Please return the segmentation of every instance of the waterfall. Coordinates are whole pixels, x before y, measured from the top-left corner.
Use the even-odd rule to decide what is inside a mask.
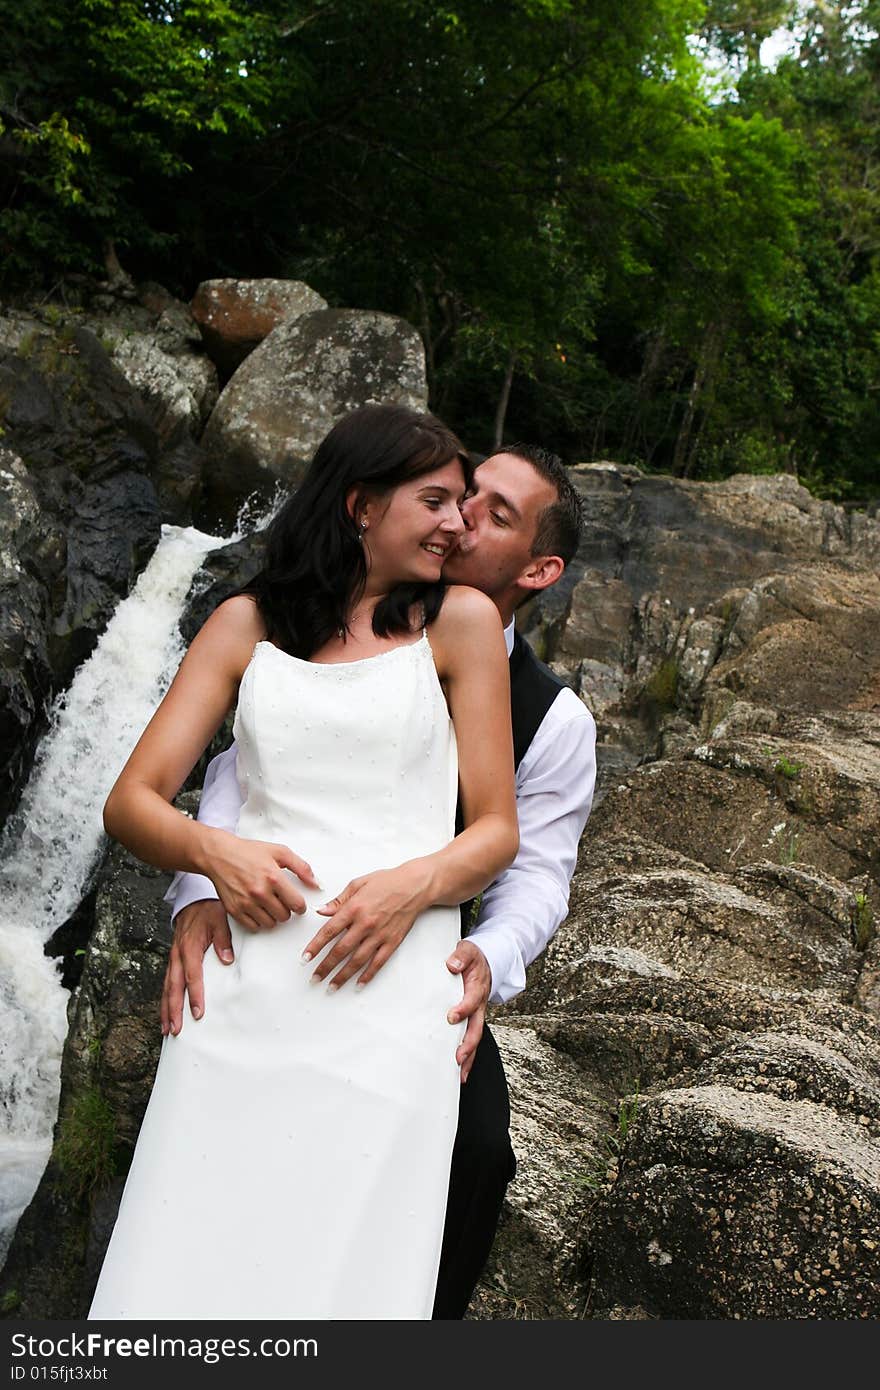
[[[99,856],[103,838],[101,811],[108,792],[179,665],[184,651],[177,625],[192,579],[208,552],[228,542],[189,528],[164,526],[159,546],[129,597],[121,602],[91,656],[80,666],[68,691],[57,700],[19,808],[0,839],[0,1196],[0,1264],[19,1217],[34,1193],[50,1151],[60,1085],[60,1059],[67,1028],[67,993],[61,986],[55,962],[44,956],[43,945],[79,905]]]

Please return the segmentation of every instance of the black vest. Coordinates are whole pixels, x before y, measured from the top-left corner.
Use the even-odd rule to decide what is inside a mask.
[[[543,720],[564,684],[550,669],[536,657],[532,649],[519,633],[515,633],[510,661],[511,709],[515,768],[518,768]],[[473,909],[475,899],[461,905],[462,934],[467,935],[475,916]],[[456,834],[463,829],[460,806],[456,814]]]

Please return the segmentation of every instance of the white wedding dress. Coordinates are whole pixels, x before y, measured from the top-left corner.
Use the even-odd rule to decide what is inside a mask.
[[[458,908],[433,908],[419,917],[406,939],[372,981],[360,991],[352,980],[335,993],[310,983],[313,967],[301,963],[301,950],[326,920],[313,911],[358,875],[438,850],[452,838],[457,792],[456,741],[426,634],[420,640],[353,663],[325,665],[294,658],[267,642],[259,642],[242,679],[235,722],[239,780],[246,799],[237,829],[242,836],[287,844],[311,864],[322,890],[304,890],[310,910],[269,932],[248,934],[232,922],[235,964],[223,967],[210,949],[205,958],[206,1013],[198,1023],[185,1013],[181,1034],[165,1039],[154,1087],[89,1317],[95,1319],[429,1319],[432,1311],[458,1105],[459,1077],[454,1055],[465,1025],[449,1026],[445,1014],[462,996],[462,983],[444,965],[459,938]]]

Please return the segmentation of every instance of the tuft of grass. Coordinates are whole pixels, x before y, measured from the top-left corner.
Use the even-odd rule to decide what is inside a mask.
[[[797,862],[799,855],[799,836],[798,831],[791,829],[786,840],[785,835],[779,839],[777,861],[782,866],[787,866]]]
[[[570,1178],[576,1186],[598,1192],[608,1187],[609,1181],[614,1175],[620,1160],[627,1137],[637,1116],[640,1097],[639,1082],[635,1082],[628,1095],[619,1101],[616,1129],[603,1137],[603,1145],[607,1156],[604,1160],[600,1157],[595,1158],[589,1170]]]
[[[20,1293],[17,1289],[10,1289],[5,1292],[0,1300],[0,1312],[7,1314],[16,1312],[20,1306],[22,1301]]]
[[[642,694],[645,702],[651,709],[658,713],[673,709],[676,705],[680,675],[679,663],[669,657],[652,674],[645,683]]]
[[[61,1120],[55,1146],[55,1159],[73,1197],[78,1200],[114,1176],[116,1169],[116,1130],[114,1117],[109,1105],[95,1085],[78,1094]]]
[[[616,1134],[609,1137],[609,1142],[614,1153],[619,1156],[626,1141],[629,1132],[637,1116],[640,1097],[639,1088],[638,1080],[627,1097],[620,1099],[618,1113],[618,1122]]]
[[[876,933],[873,910],[865,892],[855,892],[851,915],[851,920],[853,940],[857,949],[861,951],[866,950]]]
[[[774,766],[774,772],[778,775],[788,780],[793,780],[797,777],[804,767],[803,763],[790,760],[784,755],[781,755]]]
[[[38,334],[36,330],[29,330],[23,336],[16,350],[16,355],[23,359],[28,360],[33,356],[36,349]]]

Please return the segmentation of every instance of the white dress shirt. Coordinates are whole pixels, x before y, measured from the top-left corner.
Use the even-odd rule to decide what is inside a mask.
[[[467,939],[480,946],[492,973],[492,1003],[506,1002],[524,989],[526,968],[542,952],[567,914],[570,881],[576,864],[578,843],[590,812],[595,782],[595,725],[591,713],[573,691],[563,687],[548,710],[515,774],[520,843],[515,861],[483,893],[478,920]],[[199,811],[199,820],[214,827],[234,831],[243,801],[235,771],[236,749],[234,744],[208,764]],[[165,896],[172,905],[172,917],[194,901],[218,896],[211,880],[197,874],[178,873]],[[509,657],[513,649],[514,621],[504,630]]]

